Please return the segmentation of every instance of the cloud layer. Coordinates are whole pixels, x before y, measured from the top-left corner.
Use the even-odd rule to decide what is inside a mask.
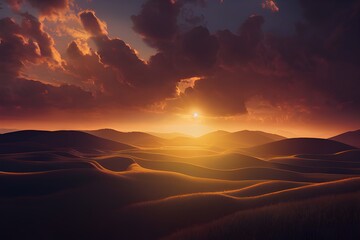
[[[252,113],[254,104],[259,111],[265,106],[276,115],[281,109],[285,118],[296,118],[297,114],[313,116],[343,114],[359,115],[360,99],[358,92],[360,54],[359,41],[360,5],[358,1],[322,0],[318,1],[298,0],[303,12],[303,21],[297,23],[295,33],[290,35],[277,35],[263,30],[266,19],[259,15],[252,15],[239,25],[238,30],[234,32],[226,29],[210,32],[203,20],[184,20],[189,25],[184,28],[180,23],[182,10],[198,6],[206,7],[206,1],[186,0],[179,1],[163,0],[147,0],[132,18],[133,30],[139,34],[147,44],[158,51],[147,61],[142,60],[135,49],[119,38],[110,37],[105,22],[97,17],[95,11],[86,10],[78,12],[78,20],[89,39],[71,39],[66,52],[60,56],[52,36],[44,30],[44,23],[34,16],[22,11],[22,4],[26,2],[39,11],[39,17],[58,15],[71,8],[68,0],[47,1],[33,0],[14,1],[8,0],[10,6],[22,20],[19,24],[10,18],[0,19],[0,74],[1,78],[0,97],[0,112],[14,112],[19,114],[31,111],[82,109],[124,108],[149,109],[179,113],[185,112],[194,107],[201,109],[207,116],[226,117]],[[58,73],[57,85],[46,79],[32,79],[26,76],[25,67],[42,65]],[[180,94],[177,87],[182,79],[201,78]],[[262,6],[276,12],[280,8],[275,1],[265,1]],[[96,48],[90,49],[91,43]]]

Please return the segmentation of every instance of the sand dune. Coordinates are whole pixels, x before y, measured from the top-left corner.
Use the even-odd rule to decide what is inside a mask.
[[[333,137],[329,139],[333,140],[347,144],[355,147],[360,148],[360,129],[355,131],[350,131]]]
[[[285,139],[284,137],[277,135],[263,132],[259,131],[250,131],[246,130],[232,133],[221,131],[213,132],[198,138],[198,142],[205,142],[211,145],[220,146],[224,146],[225,148],[238,147],[247,147],[254,146],[280,140]]]
[[[204,146],[215,146],[219,148],[226,149],[230,149],[238,147],[250,147],[271,142],[280,140],[285,139],[284,137],[274,134],[267,133],[259,131],[250,131],[246,130],[244,131],[234,132],[232,133],[224,131],[215,131],[197,138],[178,137],[168,142],[168,145],[172,145],[189,146],[193,145]]]
[[[3,239],[25,239],[29,236],[35,239],[157,239],[165,237],[176,239],[238,239],[244,236],[253,236],[265,239],[263,235],[256,235],[257,223],[263,228],[273,226],[267,231],[276,236],[288,236],[288,231],[282,231],[291,223],[307,229],[309,222],[323,233],[325,228],[332,227],[337,222],[342,226],[331,235],[344,234],[346,223],[353,232],[355,224],[360,223],[359,218],[354,217],[360,208],[357,204],[360,190],[360,173],[359,150],[345,144],[326,139],[286,139],[275,141],[282,137],[262,133],[245,131],[236,133],[220,131],[198,138],[191,138],[192,145],[174,145],[170,141],[185,141],[166,139],[156,142],[160,138],[138,133],[125,134],[126,144],[75,131],[21,131],[0,135],[0,204],[2,235]],[[249,148],[240,148],[248,138],[248,147],[263,140],[272,142]],[[321,234],[313,229],[312,233]]]
[[[360,239],[360,231],[358,227],[360,223],[359,217],[360,211],[360,193],[353,193],[351,194],[342,194],[334,196],[329,196],[297,202],[293,202],[279,205],[274,205],[257,209],[238,212],[213,222],[192,228],[186,229],[162,239],[189,239],[220,239],[293,239],[297,240],[308,239]],[[286,225],[286,230],[283,229]]]
[[[212,169],[199,166],[187,163],[173,162],[155,162],[143,160],[135,160],[139,165],[148,169],[176,172],[196,177],[216,179],[233,180],[237,181],[242,180],[285,180],[289,181],[310,182],[316,182],[327,181],[333,179],[339,179],[352,176],[331,174],[321,173],[323,174],[315,173],[298,173],[293,171],[278,169],[270,167],[251,167],[228,170],[224,170]]]
[[[268,157],[273,156],[285,156],[301,154],[330,154],[337,153],[343,151],[354,149],[354,147],[341,143],[331,140],[311,138],[295,138],[293,139],[287,139],[274,142],[246,149],[246,153],[247,152],[256,156]]]
[[[172,205],[177,204],[182,208],[193,207],[180,202],[197,202],[200,206],[202,201],[205,206],[204,200],[207,196],[211,197],[215,195],[217,199],[230,199],[237,203],[237,207],[242,208],[251,208],[256,206],[260,206],[268,204],[272,204],[281,202],[296,201],[324,196],[350,193],[360,191],[360,177],[352,178],[322,183],[310,184],[299,184],[299,186],[292,188],[285,188],[285,190],[273,191],[260,195],[251,196],[251,193],[249,196],[241,197],[232,196],[231,193],[237,193],[253,187],[255,188],[263,185],[261,184],[254,184],[250,187],[248,186],[238,190],[232,191],[201,193],[188,194],[150,201],[136,203],[126,207],[130,209],[141,208],[149,208],[149,210],[139,212],[149,212],[151,207],[158,206],[160,208],[169,208],[165,205]],[[190,212],[184,209],[172,208],[174,209],[168,211]],[[277,187],[273,182],[266,182],[272,187]],[[167,211],[163,211],[168,215]],[[205,203],[211,205],[212,203]]]
[[[345,162],[343,161],[352,162],[359,162],[360,160],[360,149],[353,149],[351,150],[350,150],[339,152],[335,154],[312,154],[314,155],[308,154],[303,154],[297,155],[295,156],[301,158],[314,159],[334,161],[340,161]]]
[[[236,197],[249,197],[267,194],[284,190],[289,189],[310,185],[311,183],[300,182],[280,181],[268,181],[253,185],[238,190],[230,191],[225,192],[226,195],[228,195]]]
[[[356,192],[359,191],[360,183],[360,178],[353,179],[326,183],[300,187],[253,197],[238,198],[219,193],[203,193],[172,197],[148,202],[133,204],[122,210],[126,217],[130,219],[133,217],[139,221],[132,231],[137,238],[146,239],[141,230],[145,228],[147,233],[153,233],[149,230],[153,228],[161,230],[157,234],[161,236],[168,234],[180,228],[208,222],[226,215],[231,212],[242,211],[250,209],[255,209],[264,206],[295,201],[302,201],[315,198]],[[165,221],[172,216],[177,216],[177,221]],[[158,221],[153,222],[151,216],[157,215]],[[210,212],[209,209],[215,209]],[[222,206],[221,208],[216,206]]]
[[[154,136],[150,134],[141,132],[121,132],[111,129],[99,129],[101,130],[85,131],[85,132],[95,136],[126,144],[133,145],[141,147],[159,147],[164,145],[165,140],[159,137]]]
[[[121,171],[125,171],[129,169],[131,165],[136,163],[133,159],[124,157],[102,157],[95,160],[98,164],[107,169],[113,171],[117,172]]]
[[[94,165],[87,165],[87,167],[83,169],[76,169],[75,167],[72,169],[52,170],[30,173],[0,173],[0,194],[0,198],[21,197],[27,197],[39,195],[46,195],[61,191],[67,190],[78,187],[87,185],[96,180],[96,175],[99,174]]]
[[[84,152],[96,152],[96,150],[105,151],[111,151],[129,149],[135,148],[134,147],[105,139],[99,138],[86,133],[75,131],[57,131],[53,132],[47,131],[18,131],[0,135],[0,147],[1,153],[6,153],[19,151],[19,148],[21,152],[28,151],[43,151],[49,149],[61,149],[66,148]]]
[[[94,167],[92,162],[88,161],[62,161],[42,162],[36,161],[38,162],[30,161],[22,161],[16,160],[10,159],[12,160],[0,160],[0,171],[7,172],[40,172],[57,170],[66,169],[73,169],[92,168]]]
[[[315,167],[334,168],[338,169],[345,168],[356,168],[360,169],[360,162],[337,161],[332,160],[314,159],[305,158],[293,157],[284,157],[280,158],[276,158],[268,160],[271,162],[282,163],[292,165],[310,167]]]
[[[247,167],[261,167],[272,166],[268,162],[252,157],[240,154],[235,153],[223,154],[219,154],[213,153],[213,155],[189,157],[180,157],[172,155],[160,154],[153,154],[145,152],[138,151],[136,152],[132,152],[128,154],[134,157],[145,160],[157,161],[174,162],[180,162],[189,163],[209,168],[228,170]]]
[[[258,131],[249,131],[247,130],[236,132],[217,131],[209,133],[199,137],[179,136],[172,138],[164,138],[141,132],[121,132],[111,129],[99,129],[101,130],[84,131],[84,132],[103,138],[118,142],[141,147],[150,147],[173,146],[204,146],[215,147],[223,150],[241,147],[250,147],[268,143],[285,139],[286,138],[279,135]]]
[[[165,155],[168,157],[195,157],[210,156],[214,155],[219,154],[219,152],[210,148],[206,147],[180,146],[171,146],[169,147],[156,148],[144,149],[143,151],[135,150],[124,151],[124,153],[128,153],[132,155],[137,155],[142,156],[147,155],[147,157],[151,157],[151,155],[157,155],[157,157],[164,158],[164,156],[162,157],[159,155]]]
[[[166,139],[172,139],[180,137],[185,137],[189,138],[192,136],[182,133],[174,132],[168,133],[152,132],[148,132],[148,134],[161,138]]]

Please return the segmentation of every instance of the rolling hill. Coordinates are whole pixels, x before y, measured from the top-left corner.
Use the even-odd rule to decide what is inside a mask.
[[[122,143],[127,144],[133,145],[141,147],[158,147],[163,145],[165,141],[165,140],[159,137],[154,136],[150,134],[141,132],[121,132],[111,129],[99,129],[101,130],[85,131],[85,132],[95,136],[103,138]]]
[[[205,145],[210,146],[214,146],[218,148],[226,149],[250,147],[263,144],[269,143],[275,141],[281,140],[286,138],[279,135],[258,131],[249,131],[247,130],[230,133],[232,132],[222,131],[218,131],[212,132],[197,138],[188,138],[184,137],[180,138],[176,138],[171,141],[170,140],[170,144],[175,145],[194,145],[203,146]]]
[[[337,153],[343,151],[354,149],[354,147],[338,142],[332,140],[312,138],[295,138],[291,139],[286,139],[262,145],[250,148],[249,147],[246,151],[256,156],[263,156],[267,157],[272,156],[284,156],[302,154],[330,154]]]
[[[94,136],[89,134],[77,131],[43,131],[28,130],[24,131],[13,132],[0,135],[0,153],[24,152],[41,151],[59,149],[69,149],[83,152],[106,151],[115,151],[129,149],[133,149],[134,147]]]
[[[355,147],[360,148],[360,129],[355,131],[350,131],[333,137],[329,139],[333,140],[347,144]]]
[[[250,131],[246,130],[242,131],[234,132],[233,133],[221,130],[212,132],[199,137],[193,137],[181,136],[174,134],[175,138],[164,138],[152,135],[152,134],[141,132],[121,132],[111,129],[101,129],[99,130],[85,131],[85,132],[93,135],[99,137],[122,143],[133,145],[140,147],[152,147],[150,148],[165,146],[207,146],[225,150],[234,148],[245,147],[250,147],[284,139],[282,136],[259,131]]]
[[[144,133],[121,133],[111,130],[99,130],[103,137],[116,139],[143,146],[139,148],[78,131],[21,131],[0,135],[0,204],[2,235],[4,239],[59,239],[160,239],[165,238],[180,239],[290,239],[294,231],[299,239],[305,239],[309,236],[331,239],[350,239],[358,234],[359,216],[360,169],[359,150],[351,146],[328,139],[285,139],[280,136],[261,132],[245,131],[233,133],[218,131],[197,138],[163,139]],[[185,145],[171,145],[173,139]],[[259,226],[267,232],[259,231]],[[266,142],[256,146],[252,145]]]

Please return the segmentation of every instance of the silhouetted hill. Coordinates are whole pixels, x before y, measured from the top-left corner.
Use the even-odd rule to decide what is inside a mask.
[[[207,142],[214,144],[229,144],[233,146],[253,146],[267,143],[284,139],[286,138],[275,134],[258,131],[254,131],[244,130],[245,131],[232,132],[234,133],[223,131],[216,131],[202,136],[198,138],[198,141],[202,141]]]
[[[112,130],[100,130],[108,138],[121,136],[123,141],[131,142],[135,145],[160,146],[138,148],[78,131],[21,131],[0,135],[0,203],[2,239],[54,239],[162,239],[167,236],[182,239],[290,239],[294,237],[301,239],[358,239],[360,199],[360,150],[339,142],[323,139],[284,139],[280,136],[261,132],[245,131],[233,133],[218,131],[196,138],[163,139],[144,133],[122,133]],[[191,145],[169,145],[174,141]],[[264,142],[268,143],[250,147],[240,147]],[[200,230],[193,228],[200,225]]]
[[[355,147],[360,148],[360,129],[355,131],[350,131],[333,137],[329,139],[333,140],[347,144]]]
[[[182,136],[167,139],[152,135],[148,133],[138,132],[121,132],[111,129],[99,129],[101,130],[85,131],[85,132],[99,137],[122,143],[143,147],[177,146],[212,146],[223,149],[242,147],[250,147],[284,139],[284,137],[274,134],[267,133],[259,131],[250,131],[246,130],[233,133],[221,130],[209,133],[197,138]]]
[[[314,155],[309,154],[307,155],[305,154],[299,155],[296,156],[300,158],[315,159],[328,160],[332,161],[351,162],[360,162],[360,149],[354,149],[350,150],[339,152],[335,154]]]
[[[231,133],[225,136],[224,135],[224,140],[229,142],[233,142],[233,143],[237,142],[245,146],[253,146],[268,143],[285,139],[285,137],[278,135],[264,132],[260,131],[251,131],[245,130],[243,131],[242,131]]]
[[[0,153],[19,152],[42,151],[50,149],[64,149],[62,148],[72,149],[83,152],[92,152],[97,150],[104,151],[114,151],[134,148],[134,147],[105,139],[94,136],[83,132],[75,131],[43,131],[28,130],[24,131],[13,132],[1,135],[0,136]]]
[[[359,218],[357,217],[360,213],[359,203],[360,197],[359,193],[352,194],[341,194],[333,196],[328,196],[295,202],[276,204],[270,206],[242,211],[238,212],[208,223],[185,229],[173,235],[163,238],[169,240],[175,240],[179,239],[183,240],[228,239],[291,239],[295,240],[310,239],[360,239]]]
[[[223,137],[232,133],[226,131],[220,130],[216,130],[218,131],[211,132],[202,136],[201,136],[197,139],[203,139],[216,138]]]
[[[354,147],[338,142],[331,140],[326,139],[308,138],[294,138],[292,139],[286,139],[262,145],[254,147],[247,149],[248,152],[256,156],[281,156],[301,154],[331,154],[343,151],[354,149]]]
[[[285,139],[285,137],[279,135],[258,131],[251,131],[247,130],[235,132],[233,133],[220,130],[218,131],[212,132],[197,138],[177,138],[172,140],[172,144],[177,145],[207,145],[214,146],[225,149],[241,147],[250,147],[280,140]]]
[[[95,136],[107,139],[118,142],[137,146],[146,147],[158,147],[162,145],[165,140],[147,133],[139,132],[121,132],[111,129],[99,129],[101,130],[85,131],[85,132]]]
[[[173,139],[179,137],[190,137],[192,136],[183,133],[173,132],[169,133],[153,132],[147,132],[148,134],[158,137],[165,139]]]

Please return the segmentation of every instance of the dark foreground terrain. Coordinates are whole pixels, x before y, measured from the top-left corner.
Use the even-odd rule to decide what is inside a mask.
[[[360,151],[356,146],[349,144],[349,138],[341,136],[348,143],[327,139],[286,139],[280,136],[266,133],[245,131],[234,133],[220,131],[197,138],[180,137],[166,139],[143,133],[120,133],[110,129],[89,132],[66,131],[49,132],[45,131],[24,131],[0,134],[0,217],[1,239],[360,239]],[[356,143],[357,136],[352,133],[351,140]]]

